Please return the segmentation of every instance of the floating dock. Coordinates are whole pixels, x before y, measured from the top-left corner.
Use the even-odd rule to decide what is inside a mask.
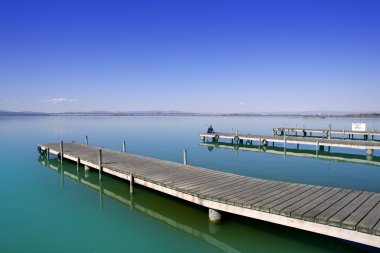
[[[281,135],[293,136],[310,137],[314,135],[316,137],[318,136],[324,138],[338,138],[339,135],[339,137],[345,139],[348,134],[348,139],[352,139],[356,136],[362,136],[364,140],[368,140],[370,139],[375,140],[375,136],[380,136],[380,132],[374,130],[372,131],[359,131],[343,130],[321,129],[317,129],[295,128],[273,128],[273,135],[278,135],[283,136]],[[338,135],[338,136],[333,136],[333,134]]]
[[[200,134],[200,136],[204,142],[208,138],[216,142],[220,139],[230,140],[235,143],[240,144],[246,143],[247,144],[253,144],[254,141],[258,143],[259,146],[265,146],[272,142],[272,144],[279,143],[283,144],[285,149],[287,144],[308,145],[315,146],[317,151],[326,147],[334,147],[356,149],[367,150],[367,155],[373,156],[374,150],[380,150],[380,143],[378,142],[367,141],[351,140],[331,139],[311,138],[302,138],[284,135],[283,136],[271,135],[259,135],[224,133],[216,132],[214,133],[204,133]]]
[[[133,192],[133,185],[136,184],[209,208],[209,217],[211,221],[220,221],[222,212],[226,212],[321,234],[380,248],[380,193],[353,190],[260,179],[233,174],[172,162],[125,153],[102,148],[75,143],[62,143],[38,145],[40,152],[47,155],[54,154],[61,158],[76,162],[78,169],[82,165],[99,171],[99,180],[101,180],[101,174],[106,173],[130,181],[130,192]]]

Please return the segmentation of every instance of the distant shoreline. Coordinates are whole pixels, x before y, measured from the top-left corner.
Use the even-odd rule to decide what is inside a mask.
[[[93,113],[49,113],[27,112],[0,112],[0,116],[10,116],[14,117],[23,116],[43,117],[60,116],[71,116],[84,117],[89,116],[93,117],[96,116],[121,117],[156,116],[188,116],[229,117],[299,117],[322,118],[380,118],[380,113],[360,113],[338,114],[305,114],[301,113],[297,114],[288,113],[280,114],[282,113],[277,114],[275,113],[271,114],[249,113],[197,113],[155,112],[143,112],[119,113],[115,112]]]

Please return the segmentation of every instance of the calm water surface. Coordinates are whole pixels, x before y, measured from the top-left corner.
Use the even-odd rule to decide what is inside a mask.
[[[232,215],[225,215],[222,224],[209,224],[207,209],[137,186],[133,198],[129,194],[129,184],[105,174],[99,184],[97,171],[85,173],[82,168],[77,172],[75,163],[65,162],[62,167],[54,158],[47,164],[44,157],[40,157],[36,149],[38,144],[56,142],[61,140],[83,142],[86,134],[91,144],[120,151],[123,139],[127,141],[127,152],[178,162],[182,162],[182,149],[187,147],[189,164],[253,177],[380,192],[380,167],[366,161],[377,162],[379,154],[375,152],[375,158],[366,157],[365,151],[332,148],[330,153],[320,152],[320,158],[314,157],[315,147],[300,147],[310,157],[303,157],[295,150],[295,146],[289,146],[287,155],[281,154],[282,147],[268,148],[268,152],[245,151],[240,149],[201,146],[199,136],[211,123],[217,131],[230,132],[238,129],[240,133],[272,134],[272,127],[291,127],[324,128],[349,129],[352,122],[365,122],[370,129],[380,130],[380,119],[344,119],[288,117],[5,117],[0,119],[0,187],[1,191],[0,198],[0,252],[220,252],[357,252],[373,250],[340,240]],[[357,162],[347,162],[344,158],[355,158]]]

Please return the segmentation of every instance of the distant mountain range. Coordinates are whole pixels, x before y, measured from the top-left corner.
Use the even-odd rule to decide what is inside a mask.
[[[26,111],[16,112],[8,111],[4,110],[0,110],[0,116],[293,116],[316,117],[380,117],[380,112],[366,113],[340,112],[321,112],[317,111],[299,112],[289,112],[267,113],[201,113],[185,112],[170,110],[172,111],[127,111],[123,112],[103,111],[75,112],[59,112],[55,113],[37,112]]]

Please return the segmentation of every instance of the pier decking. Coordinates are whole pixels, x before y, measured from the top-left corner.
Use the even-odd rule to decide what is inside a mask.
[[[207,138],[211,138],[212,140],[217,141],[220,139],[225,139],[233,141],[237,143],[243,143],[244,141],[252,144],[253,141],[257,142],[261,145],[266,145],[270,142],[277,143],[283,143],[285,148],[287,144],[293,144],[310,145],[314,146],[318,149],[325,146],[330,147],[335,147],[367,150],[367,155],[373,155],[373,150],[380,150],[380,143],[378,142],[367,141],[351,140],[331,139],[311,138],[302,138],[283,135],[285,136],[257,135],[243,134],[223,133],[218,132],[214,133],[203,133],[199,135],[204,140]]]
[[[342,139],[347,138],[346,136],[348,135],[348,139],[351,139],[355,137],[353,136],[363,136],[363,139],[367,140],[370,139],[375,140],[375,136],[380,136],[380,132],[374,130],[370,131],[355,131],[347,130],[325,129],[318,129],[296,128],[288,128],[285,127],[281,128],[273,128],[273,135],[281,135],[296,136],[300,136],[307,137],[309,134],[310,138],[313,134],[318,134],[320,137],[325,138],[331,138],[333,134],[341,136]],[[337,136],[333,137],[337,138]]]
[[[38,145],[41,151],[58,155],[64,158],[95,169],[99,170],[99,175],[107,173],[130,181],[130,185],[138,184],[169,195],[209,208],[213,212],[221,211],[253,218],[334,237],[352,241],[380,248],[380,193],[353,190],[259,179],[187,165],[115,151],[107,149],[74,143]]]

